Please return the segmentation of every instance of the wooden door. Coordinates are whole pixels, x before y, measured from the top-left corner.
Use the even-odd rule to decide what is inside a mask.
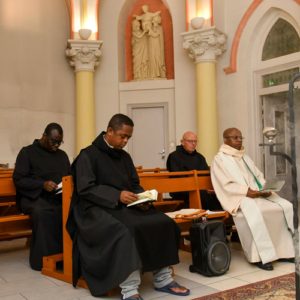
[[[128,107],[129,115],[133,120],[135,125],[132,139],[128,142],[128,150],[131,155],[136,166],[143,166],[143,168],[153,168],[155,167],[166,168],[167,149],[168,133],[167,127],[168,121],[168,108],[167,103],[156,103],[154,104],[145,104],[131,105]]]

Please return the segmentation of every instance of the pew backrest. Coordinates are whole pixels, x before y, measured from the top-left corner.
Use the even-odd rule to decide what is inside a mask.
[[[16,191],[14,183],[12,178],[13,170],[6,170],[6,169],[0,171],[0,197],[13,196],[17,195],[16,194]]]
[[[151,189],[156,189],[159,193],[163,193],[184,192],[184,191],[189,192],[189,208],[201,208],[201,201],[200,190],[213,190],[209,171],[200,171],[192,170],[194,171],[172,172],[152,172],[154,173],[141,172],[139,173],[140,183],[142,187],[146,190]]]
[[[12,176],[14,171],[10,169],[1,169],[0,172],[0,240],[7,240],[16,238],[27,237],[31,236],[31,231],[30,216],[26,215],[20,213],[16,205],[16,191]]]

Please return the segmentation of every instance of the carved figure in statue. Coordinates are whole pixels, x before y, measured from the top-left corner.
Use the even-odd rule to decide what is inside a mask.
[[[154,15],[152,22],[152,26],[148,33],[149,35],[148,43],[149,49],[150,76],[150,78],[165,78],[166,76],[165,58],[164,53],[164,41],[163,32],[161,24],[161,17],[160,15],[156,15],[155,17]]]
[[[140,80],[149,78],[149,65],[148,42],[147,38],[145,31],[141,30],[141,26],[140,22],[136,19],[135,18],[132,22],[132,41],[131,39],[132,46],[133,68],[133,76],[135,80]]]
[[[154,12],[148,12],[148,5],[143,5],[142,7],[143,15],[133,15],[134,18],[132,22],[132,47],[133,69],[133,76],[134,80],[152,79],[159,78],[166,78],[166,74],[164,50],[164,41],[163,30],[161,24],[161,20],[160,11]]]
[[[138,15],[134,15],[134,16],[137,20],[141,21],[142,29],[147,32],[151,29],[152,25],[152,21],[153,19],[156,15],[160,14],[160,11],[154,12],[149,12],[149,8],[148,5],[143,5],[142,8],[143,14],[139,16]]]

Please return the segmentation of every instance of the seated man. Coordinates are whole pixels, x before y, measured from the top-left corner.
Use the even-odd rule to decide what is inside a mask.
[[[197,142],[197,136],[194,132],[188,131],[183,134],[181,141],[181,145],[177,146],[175,151],[169,154],[167,161],[167,167],[168,171],[173,172],[181,171],[202,170],[209,170],[209,167],[206,161],[205,157],[196,150]],[[222,209],[218,200],[214,194],[209,194],[205,191],[201,191],[201,200],[203,209],[218,210]],[[178,200],[184,200],[184,207],[189,208],[189,192],[179,192],[177,193],[170,193],[172,198]]]
[[[130,155],[124,149],[133,132],[133,121],[124,114],[116,114],[110,120],[106,132],[102,132],[93,142],[90,146],[82,150],[72,165],[72,170],[74,178],[74,192],[67,227],[73,241],[73,258],[74,286],[81,273],[85,279],[93,296],[100,296],[119,285],[121,287],[122,299],[142,299],[138,291],[140,283],[140,272],[152,271],[154,276],[154,288],[159,291],[182,296],[189,294],[189,290],[178,285],[172,278],[170,266],[178,263],[179,231],[177,225],[173,220],[157,210],[152,206],[139,205],[128,207],[126,206],[138,199],[136,194],[143,191]]]
[[[214,159],[211,168],[211,176],[213,185],[216,193],[224,209],[232,214],[243,249],[248,261],[252,263],[256,263],[258,267],[267,270],[273,270],[272,261],[280,259],[288,259],[292,260],[294,256],[294,250],[292,237],[293,225],[293,211],[292,204],[288,201],[279,197],[276,193],[263,191],[260,191],[265,181],[262,174],[256,167],[251,159],[246,155],[242,142],[243,138],[240,130],[233,128],[229,128],[224,131],[223,135],[224,143],[220,148],[218,153]]]
[[[51,123],[47,125],[41,138],[34,141],[31,145],[22,148],[17,157],[13,177],[16,188],[17,196],[17,201],[23,213],[31,215],[32,225],[32,238],[30,246],[30,266],[35,270],[41,270],[43,256],[59,253],[62,251],[62,200],[61,193],[56,194],[57,185],[62,181],[62,177],[70,174],[70,165],[68,157],[66,153],[58,148],[63,141],[63,131],[61,126],[56,123]]]

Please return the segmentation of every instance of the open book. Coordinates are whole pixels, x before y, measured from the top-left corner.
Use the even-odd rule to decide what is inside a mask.
[[[137,194],[138,198],[138,200],[127,205],[127,207],[128,207],[140,204],[142,203],[156,201],[157,199],[158,194],[157,190],[153,189],[154,190],[148,190],[141,193]]]
[[[263,187],[262,190],[263,191],[279,192],[282,188],[284,186],[285,182],[284,180],[272,179],[268,179],[270,180],[266,180],[266,182]]]
[[[63,193],[62,192],[62,182],[60,182],[57,186],[57,188],[55,190],[55,194]]]

